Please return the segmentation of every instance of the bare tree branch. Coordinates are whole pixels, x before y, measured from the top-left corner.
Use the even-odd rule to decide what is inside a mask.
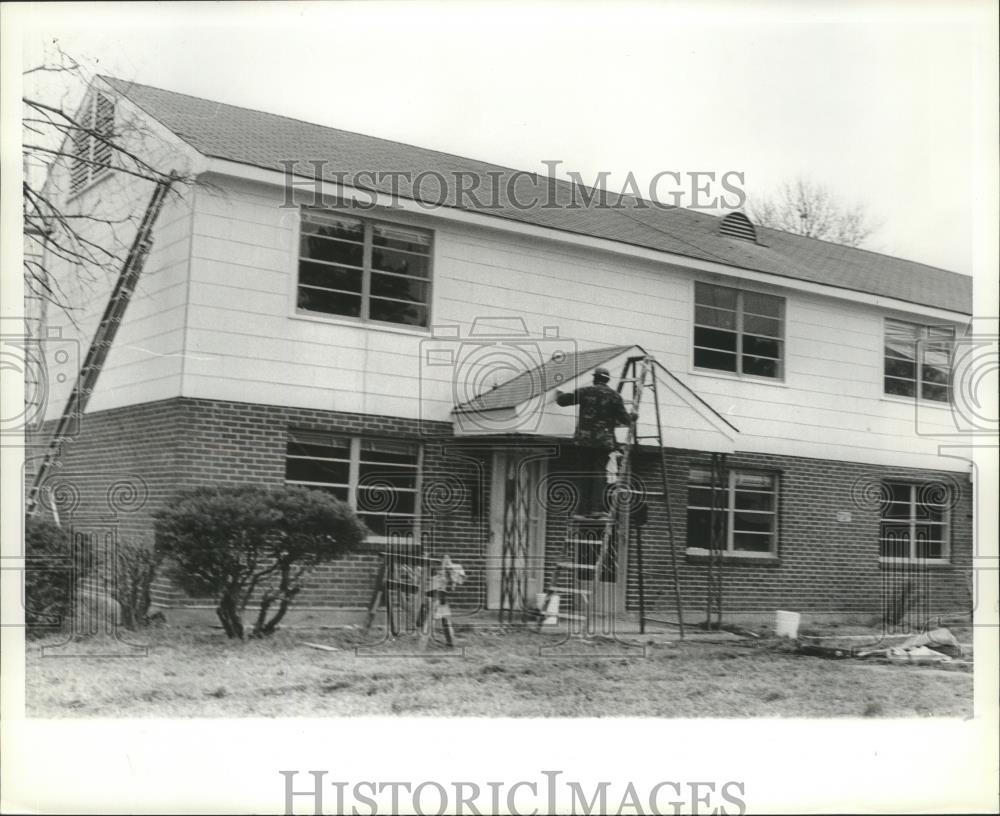
[[[854,247],[859,246],[878,230],[881,224],[870,216],[863,204],[846,205],[837,200],[829,189],[818,183],[800,177],[781,186],[776,194],[769,197],[751,198],[748,205],[748,214],[754,222],[763,226]]]
[[[129,185],[122,183],[94,189],[106,177],[126,176],[154,183],[170,179],[173,167],[158,166],[156,158],[160,140],[142,116],[128,116],[113,91],[101,91],[114,102],[111,115],[87,94],[97,74],[54,42],[45,63],[28,68],[22,76],[31,79],[22,98],[22,154],[25,164],[23,203],[25,243],[38,252],[26,253],[23,268],[26,292],[59,308],[75,323],[70,297],[80,300],[78,289],[118,275],[132,241],[132,229],[139,224],[143,205],[128,201]],[[192,177],[172,178],[171,194],[181,196],[181,187],[193,183]]]

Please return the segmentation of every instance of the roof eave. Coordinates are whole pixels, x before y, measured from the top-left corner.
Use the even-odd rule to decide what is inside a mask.
[[[803,292],[951,322],[966,322],[971,316],[971,308],[966,312],[869,293],[829,283],[819,283],[688,256],[550,227],[539,226],[509,219],[497,214],[484,214],[454,207],[434,207],[433,216],[451,222],[569,244],[616,255],[669,264],[697,272],[704,272],[777,286],[789,290]],[[429,212],[427,205],[401,196],[394,197],[370,190],[364,190],[306,176],[296,176],[310,181],[309,191],[317,190],[325,197],[355,201],[366,207],[376,206],[427,216]],[[281,171],[209,156],[203,173],[232,177],[273,186],[285,187],[289,176]]]

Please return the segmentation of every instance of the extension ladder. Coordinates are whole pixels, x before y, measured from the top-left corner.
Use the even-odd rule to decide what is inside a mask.
[[[37,512],[42,487],[61,452],[63,444],[72,436],[71,429],[74,422],[81,419],[93,392],[136,285],[152,243],[152,229],[162,207],[166,194],[177,177],[172,172],[168,179],[158,181],[101,319],[97,327],[75,384],[36,473],[26,499],[26,512],[30,517]]]

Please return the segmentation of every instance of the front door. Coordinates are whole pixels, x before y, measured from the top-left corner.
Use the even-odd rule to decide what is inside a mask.
[[[493,457],[490,502],[490,531],[487,555],[487,608],[515,612],[535,606],[535,594],[543,591],[545,523],[544,481],[547,471],[547,458],[552,455],[551,451],[527,448],[513,448],[496,450]]]

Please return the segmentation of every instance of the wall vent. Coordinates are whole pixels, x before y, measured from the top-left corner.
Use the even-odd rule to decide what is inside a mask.
[[[757,239],[755,228],[753,224],[747,216],[740,212],[731,212],[722,218],[719,230],[720,234],[756,243]]]

